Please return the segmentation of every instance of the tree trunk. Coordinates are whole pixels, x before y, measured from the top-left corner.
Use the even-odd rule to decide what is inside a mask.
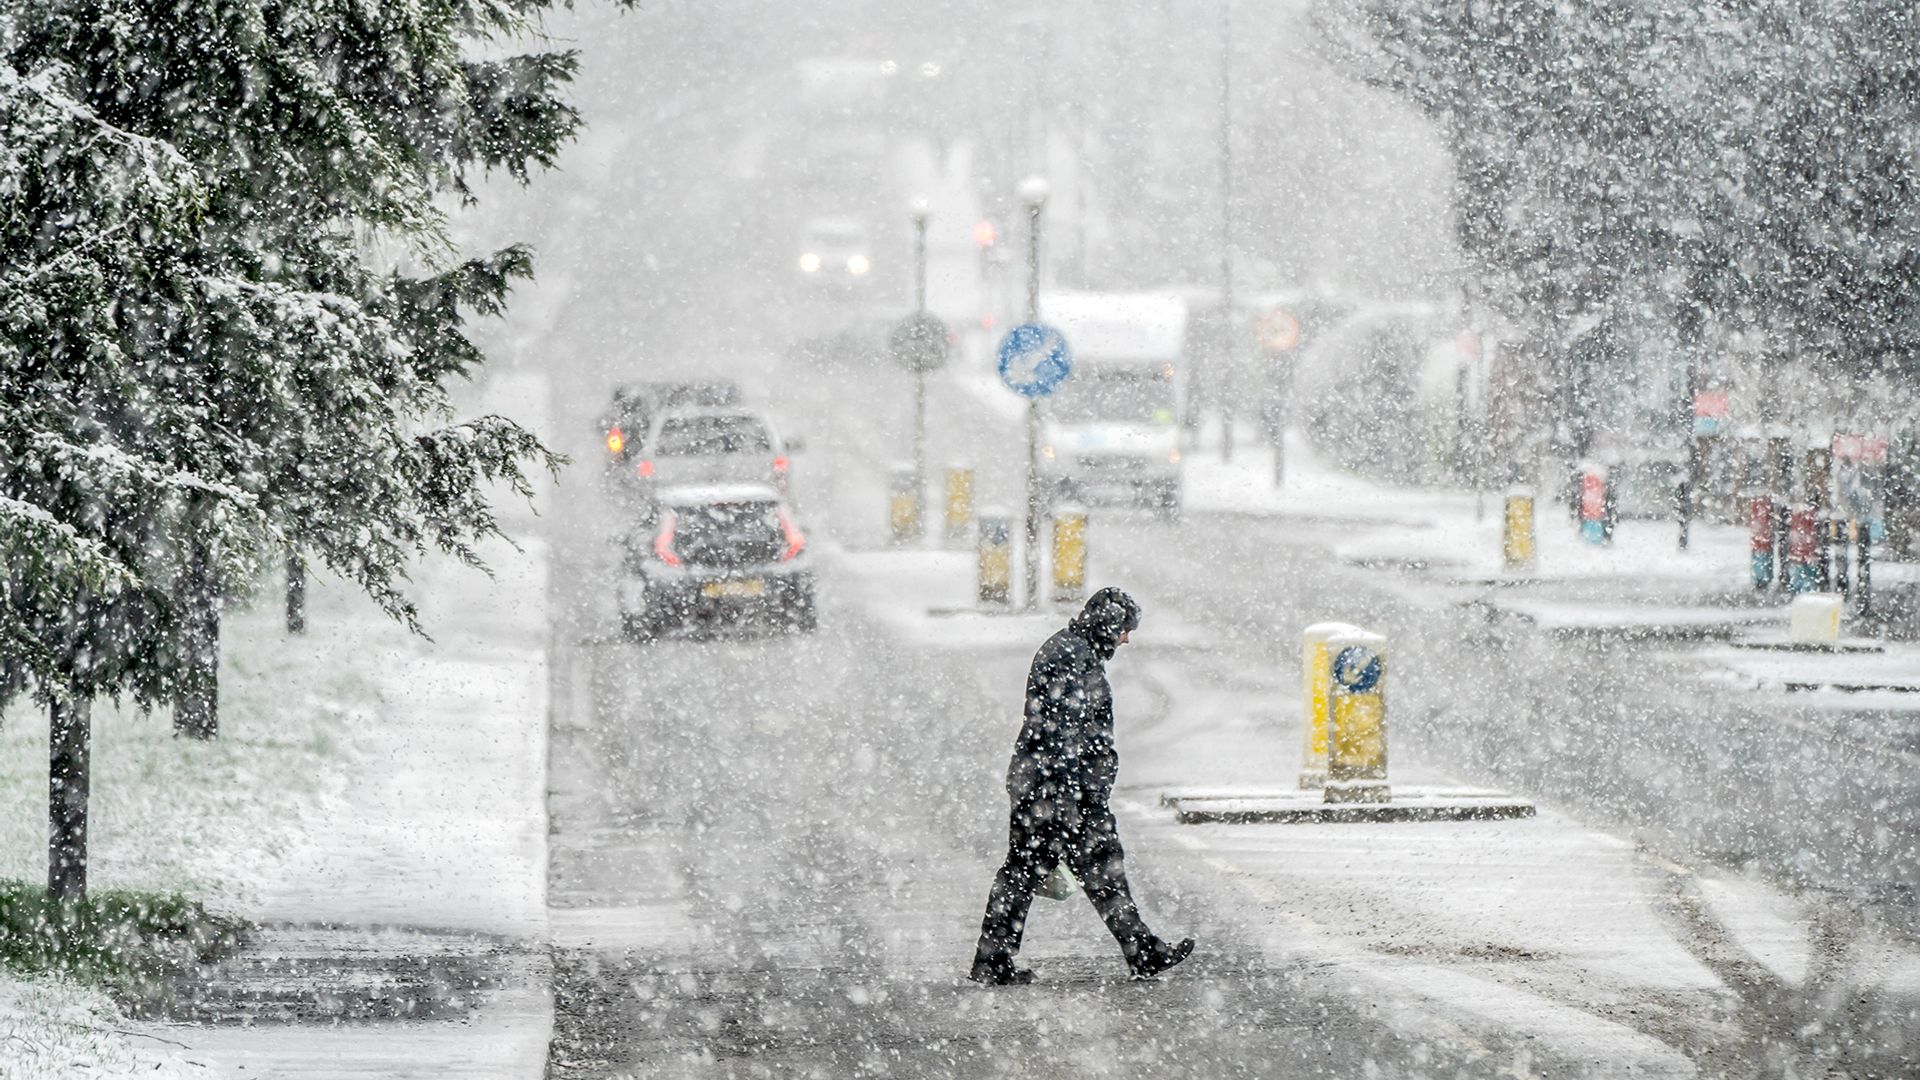
[[[303,634],[306,629],[306,575],[304,566],[297,551],[288,551],[286,571],[286,598],[285,609],[286,629],[289,634]]]
[[[218,681],[220,593],[216,583],[211,546],[202,539],[193,538],[182,578],[179,600],[182,613],[179,678],[174,701],[174,735],[208,740],[218,736]]]
[[[82,697],[65,702],[57,700],[50,704],[48,892],[54,900],[64,903],[78,903],[86,899],[88,854],[88,804],[90,781],[90,702]]]

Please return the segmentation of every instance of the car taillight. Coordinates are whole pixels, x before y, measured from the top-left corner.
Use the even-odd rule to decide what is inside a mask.
[[[606,445],[610,453],[618,455],[624,450],[625,444],[624,434],[618,426],[614,426],[606,436]]]
[[[646,478],[653,478],[655,471],[652,460],[643,460],[638,463],[636,471],[639,477]]]
[[[780,561],[792,561],[804,548],[807,541],[785,510],[780,510],[779,520],[787,545]]]
[[[775,457],[772,464],[773,470],[777,473],[784,473],[788,470],[789,464],[789,460],[785,455]]]
[[[681,560],[673,550],[672,546],[674,537],[676,520],[675,515],[670,513],[665,516],[661,531],[656,538],[654,549],[656,556],[667,565],[677,567],[681,565]]]

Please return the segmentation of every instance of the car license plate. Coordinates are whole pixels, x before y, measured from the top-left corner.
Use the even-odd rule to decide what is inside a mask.
[[[756,597],[764,594],[764,581],[760,579],[742,579],[706,582],[702,588],[702,595],[707,598]]]

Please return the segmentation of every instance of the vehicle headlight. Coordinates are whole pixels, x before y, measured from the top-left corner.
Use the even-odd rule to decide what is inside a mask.
[[[1170,450],[1168,454],[1168,461],[1172,464],[1179,464],[1182,456],[1180,451],[1177,447]]]
[[[1055,458],[1055,448],[1049,444],[1043,446],[1040,450],[1040,455],[1044,458],[1051,460]]]
[[[823,262],[817,253],[808,252],[801,255],[799,259],[799,266],[802,272],[809,273],[818,272]]]
[[[870,260],[863,254],[856,254],[849,257],[847,261],[847,271],[856,276],[866,274],[870,269]]]

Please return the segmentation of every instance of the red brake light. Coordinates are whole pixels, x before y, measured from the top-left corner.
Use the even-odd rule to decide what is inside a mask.
[[[788,545],[780,561],[791,561],[804,549],[806,542],[805,538],[786,511],[783,509],[779,511],[779,522]]]
[[[654,549],[656,556],[667,565],[677,567],[681,565],[681,560],[673,550],[672,545],[674,537],[676,518],[671,512],[664,517],[661,531],[656,538]]]
[[[652,478],[655,472],[652,460],[643,460],[637,464],[637,475],[643,478]]]
[[[613,426],[606,437],[606,445],[610,453],[619,454],[624,450],[625,444],[624,434],[618,426]]]
[[[778,473],[783,473],[787,471],[789,464],[788,458],[783,455],[774,457],[773,464],[773,470]]]

